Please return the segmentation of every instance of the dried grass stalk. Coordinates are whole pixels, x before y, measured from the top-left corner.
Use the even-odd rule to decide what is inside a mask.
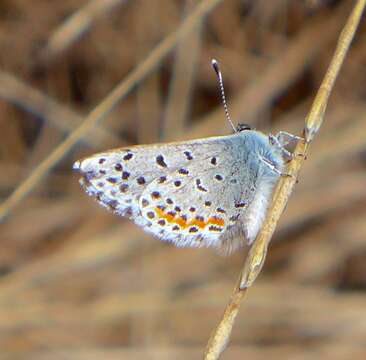
[[[288,165],[288,172],[293,176],[281,178],[274,194],[270,208],[267,214],[265,222],[252,247],[245,262],[244,267],[229,303],[218,326],[214,331],[210,338],[203,359],[210,360],[218,359],[221,354],[225,349],[230,337],[230,336],[240,304],[247,290],[253,283],[260,272],[265,260],[269,243],[276,227],[278,221],[286,205],[291,194],[302,165],[307,155],[310,143],[313,139],[322,124],[329,97],[335,81],[353,38],[366,4],[366,0],[359,0],[356,4],[341,34],[333,57],[307,117],[305,121],[305,140],[298,143],[294,152],[295,156],[294,160]]]
[[[46,46],[43,50],[40,57],[45,63],[51,61],[59,55],[64,52],[84,34],[87,32],[97,18],[111,11],[116,7],[125,3],[127,0],[92,0],[86,4],[68,18],[52,33]]]
[[[83,117],[64,105],[58,102],[52,98],[33,87],[23,82],[11,74],[0,70],[0,98],[16,105],[23,109],[32,113],[48,122],[54,127],[59,129],[67,133],[71,132],[82,122]],[[107,143],[111,146],[121,144],[121,140],[111,132],[101,128],[93,128],[89,137],[82,140],[86,143],[98,148],[100,144]]]

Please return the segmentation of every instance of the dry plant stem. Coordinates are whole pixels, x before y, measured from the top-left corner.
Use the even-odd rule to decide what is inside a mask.
[[[308,142],[312,141],[315,135],[318,131],[322,123],[328,99],[340,68],[343,62],[351,42],[354,36],[365,6],[366,4],[366,0],[358,0],[350,16],[339,37],[337,47],[322,83],[317,94],[312,107],[306,119],[305,133],[305,137]]]
[[[163,102],[161,98],[160,87],[160,73],[154,72],[139,86],[139,90],[136,95],[136,115],[138,120],[136,125],[137,139],[137,143],[144,144],[158,142],[160,134],[160,119],[162,112]],[[156,39],[159,35],[159,29],[156,20],[159,16],[159,10],[162,5],[162,0],[146,2],[145,0],[138,0],[136,4],[139,8],[145,9],[137,13],[136,20],[137,48],[136,57],[136,62],[142,61],[148,54],[150,50],[155,44]],[[145,14],[149,14],[148,18]]]
[[[95,19],[104,14],[113,10],[117,6],[123,4],[127,0],[92,0],[68,18],[57,28],[51,36],[46,47],[44,49],[41,54],[41,59],[47,62],[52,60],[67,49],[89,29],[95,20]]]
[[[175,47],[181,38],[195,28],[195,25],[215,7],[215,6],[223,0],[203,0],[196,7],[194,11],[185,19],[177,30],[169,35],[163,40],[158,45],[143,62],[142,62],[93,110],[85,119],[79,127],[74,130],[71,134],[52,151],[50,155],[39,164],[25,181],[19,185],[16,189],[5,201],[0,207],[0,221],[22,200],[26,197],[29,193],[47,173],[51,168],[57,164],[72,147],[96,125],[98,121],[107,116],[121,99],[148,74],[156,68],[164,57]]]
[[[203,359],[210,360],[218,359],[221,354],[225,349],[229,339],[241,299],[242,299],[248,287],[252,285],[254,281],[260,272],[264,263],[269,243],[276,227],[278,221],[286,205],[291,194],[303,162],[306,157],[312,139],[319,129],[322,123],[324,114],[331,91],[356,30],[366,3],[366,0],[359,0],[356,4],[340,36],[334,55],[315,99],[305,122],[305,131],[306,141],[299,141],[294,152],[295,158],[290,163],[288,167],[288,172],[293,176],[289,177],[282,177],[277,186],[263,226],[252,247],[245,262],[244,267],[239,279],[239,285],[236,287],[229,303],[218,326],[214,331],[209,341]]]
[[[240,287],[240,280],[234,290],[230,300],[226,308],[222,319],[219,324],[213,332],[209,340],[204,356],[204,360],[213,360],[218,359],[220,355],[225,349],[229,341],[231,333],[232,328],[239,310],[240,304],[245,295],[247,290],[246,288],[242,289]]]
[[[180,137],[184,132],[186,125],[187,116],[189,113],[191,102],[192,92],[191,90],[195,80],[195,71],[201,47],[202,37],[202,21],[196,25],[196,29],[179,44],[175,52],[175,60],[173,70],[173,75],[169,85],[169,94],[164,116],[164,125],[163,132],[165,141]],[[184,15],[188,14],[195,5],[195,0],[187,0],[185,6]]]
[[[64,132],[68,133],[74,130],[82,121],[83,117],[55,100],[39,91],[35,88],[24,83],[19,79],[8,73],[0,71],[0,98],[12,103],[18,106],[24,110],[36,115],[48,122],[54,127],[59,129]],[[101,144],[107,144],[115,146],[121,143],[121,140],[111,132],[101,128],[96,128],[91,130],[91,136],[82,140],[96,148]]]

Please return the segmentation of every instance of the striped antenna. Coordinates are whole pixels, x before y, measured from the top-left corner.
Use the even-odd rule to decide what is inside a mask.
[[[232,127],[235,133],[237,130],[232,121],[229,113],[225,95],[224,87],[223,82],[222,75],[220,70],[218,61],[214,59],[213,58],[211,62],[213,69],[214,69],[217,76],[220,88],[220,91],[223,104],[226,117],[228,121]]]

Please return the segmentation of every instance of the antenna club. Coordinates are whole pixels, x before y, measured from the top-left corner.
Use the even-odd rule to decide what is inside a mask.
[[[212,59],[211,62],[211,64],[216,73],[219,78],[221,78],[221,72],[220,70],[218,61],[216,59]]]

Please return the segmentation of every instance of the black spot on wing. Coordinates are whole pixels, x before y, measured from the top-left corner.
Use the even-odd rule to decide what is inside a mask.
[[[118,180],[119,179],[112,177],[110,177],[106,179],[109,183],[114,184],[116,184]]]
[[[240,202],[236,202],[235,204],[235,208],[242,208],[246,206],[247,204],[248,203],[242,201]]]
[[[189,173],[190,172],[186,169],[182,168],[178,170],[178,173],[182,175],[188,175]]]
[[[141,201],[142,207],[147,207],[149,205],[149,201],[147,199],[143,198]]]
[[[184,155],[185,155],[187,160],[193,160],[193,157],[191,153],[192,152],[186,151],[185,150]]]
[[[126,171],[125,170],[122,174],[122,178],[123,180],[127,180],[130,176],[130,173]]]
[[[115,166],[115,170],[118,171],[122,171],[123,169],[122,165],[119,163],[118,162]]]
[[[120,185],[120,190],[122,193],[126,193],[128,190],[129,186],[127,184],[124,184]]]
[[[153,191],[151,194],[152,199],[159,199],[161,196],[159,192],[157,191]]]
[[[205,192],[209,191],[203,186],[202,187],[201,181],[200,179],[196,179],[196,186],[199,191]]]
[[[158,155],[156,158],[156,163],[161,167],[165,167],[163,168],[167,167],[167,164],[166,164],[163,156],[162,155]]]
[[[127,153],[123,158],[123,160],[127,161],[131,159],[132,159],[133,155],[132,153]]]

